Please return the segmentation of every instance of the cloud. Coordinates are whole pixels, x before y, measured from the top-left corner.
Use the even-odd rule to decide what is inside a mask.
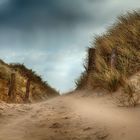
[[[6,25],[13,27],[11,28],[30,29],[38,27],[48,28],[48,26],[54,27],[55,26],[62,27],[67,25],[71,25],[74,23],[80,22],[84,22],[90,19],[90,17],[84,5],[87,2],[76,0],[78,1],[60,0],[56,1],[54,0],[13,0],[8,2],[10,3],[8,5],[7,3],[7,8],[4,9],[0,14],[1,24],[8,24]]]

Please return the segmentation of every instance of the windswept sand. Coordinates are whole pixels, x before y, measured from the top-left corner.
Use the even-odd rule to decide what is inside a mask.
[[[118,107],[113,101],[111,97],[107,95],[101,96],[96,96],[95,93],[90,93],[83,91],[84,92],[79,92],[65,96],[57,97],[40,103],[24,105],[20,105],[0,103],[0,140],[140,140],[140,107],[134,108],[126,108]]]

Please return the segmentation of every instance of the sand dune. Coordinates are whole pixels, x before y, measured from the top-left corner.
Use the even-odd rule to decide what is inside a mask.
[[[34,104],[22,105],[0,103],[0,140],[140,140],[140,134],[139,132],[140,128],[140,124],[139,120],[140,116],[140,111],[139,107],[135,108],[126,108],[118,107],[113,101],[112,97],[108,95],[101,96],[97,96],[93,93],[89,94],[85,91],[76,93],[65,96],[57,97],[44,102]]]

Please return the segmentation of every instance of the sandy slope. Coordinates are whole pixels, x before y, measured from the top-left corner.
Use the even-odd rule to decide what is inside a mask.
[[[139,122],[140,114],[140,107],[134,108],[119,108],[112,102],[112,98],[109,96],[100,96],[98,97],[93,94],[89,94],[85,92],[81,93],[72,94],[67,96],[57,97],[44,102],[28,105],[9,105],[2,103],[0,105],[0,140],[140,140],[140,120]]]

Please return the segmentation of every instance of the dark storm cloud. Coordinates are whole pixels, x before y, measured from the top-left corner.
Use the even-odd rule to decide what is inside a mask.
[[[102,9],[99,13],[98,11],[104,7],[105,7],[106,3],[108,0],[79,0],[7,0],[7,2],[0,7],[4,7],[5,8],[0,8],[0,24],[1,26],[5,26],[9,28],[15,28],[21,30],[27,31],[34,30],[37,28],[44,28],[48,29],[53,28],[53,30],[60,28],[71,28],[76,25],[88,24],[88,23],[92,22],[92,24],[96,26],[96,27],[103,23],[104,18],[99,18],[103,15],[99,15],[102,14]]]
[[[119,1],[121,0],[4,0],[7,2],[1,4],[0,9],[0,24],[4,26],[9,27],[27,30],[28,31],[35,28],[39,27],[40,28],[48,28],[46,29],[53,28],[59,28],[63,27],[63,28],[76,25],[83,24],[87,24],[91,22],[92,22],[92,24],[96,26],[96,27],[101,25],[114,14],[115,14],[119,11],[124,9],[129,6],[133,6],[132,3],[135,3],[134,1],[132,2],[125,0],[122,2]],[[137,4],[139,0],[135,0]],[[134,8],[135,7],[137,6],[134,4]],[[120,2],[122,5],[121,7]]]
[[[82,0],[76,0],[78,1],[73,0],[69,1],[69,0],[25,0],[9,0],[9,4],[8,2],[4,5],[5,7],[0,12],[0,23],[8,26],[12,26],[16,28],[20,27],[25,28],[31,27],[38,26],[48,27],[48,25],[53,26],[54,24],[54,26],[58,25],[59,26],[65,24],[69,25],[78,22],[84,22],[91,19],[90,15],[87,12],[87,10],[84,4],[85,2]]]

